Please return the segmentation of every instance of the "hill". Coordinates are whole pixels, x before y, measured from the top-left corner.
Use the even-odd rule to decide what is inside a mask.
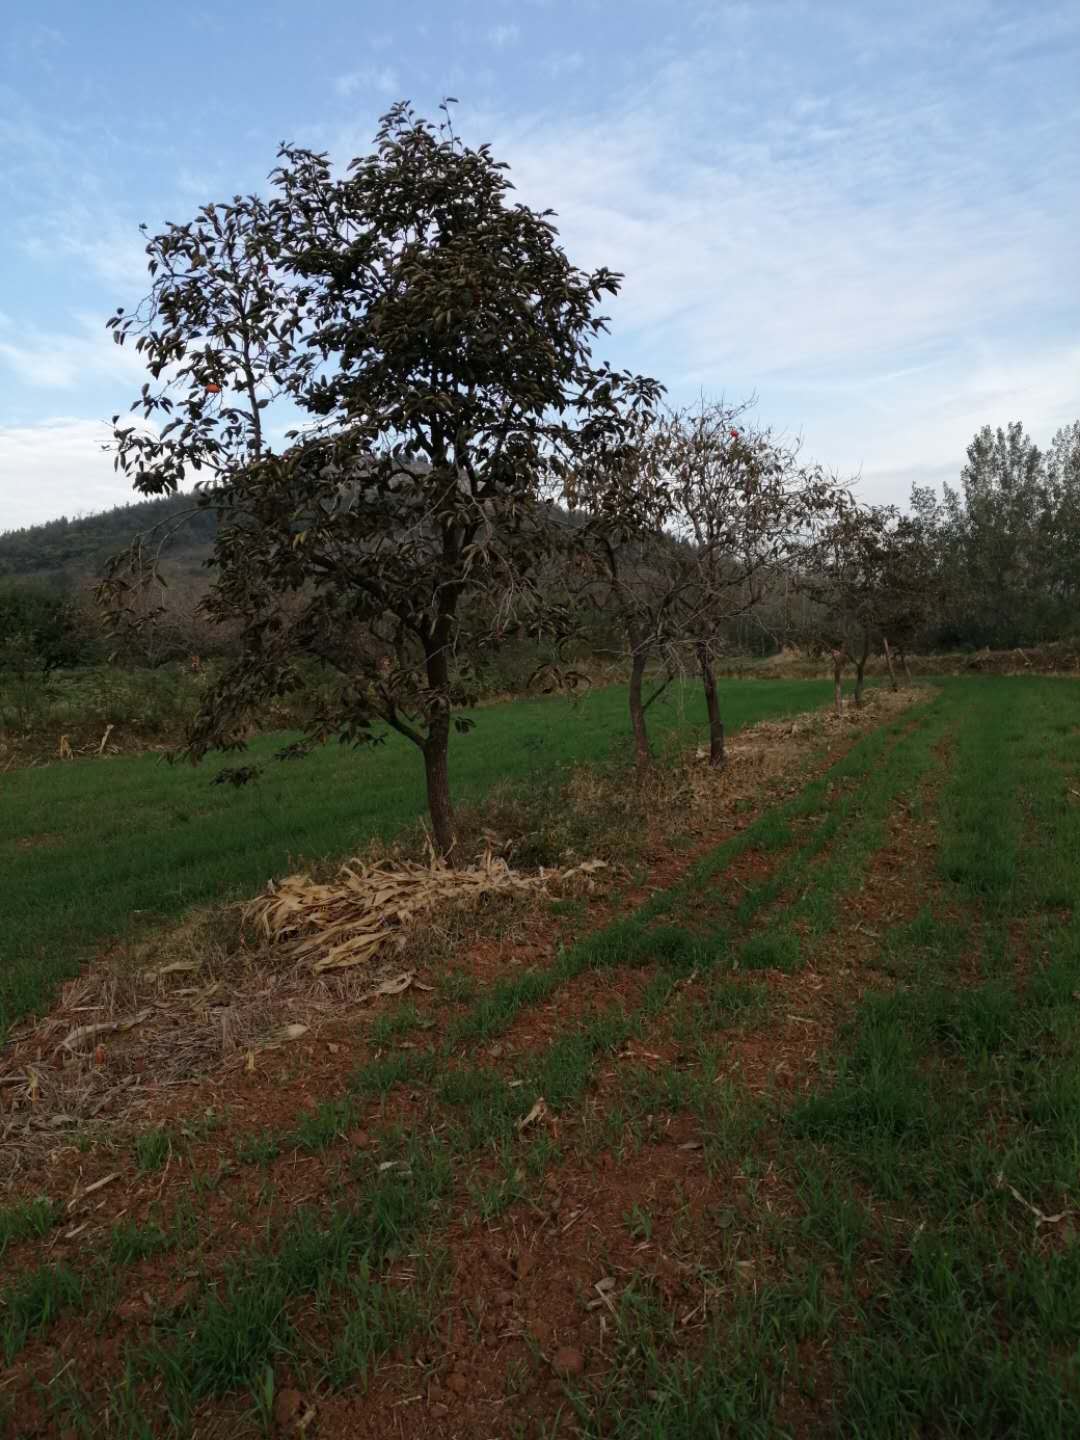
[[[85,579],[99,576],[108,558],[124,548],[138,533],[151,531],[190,508],[193,497],[186,493],[124,504],[93,514],[73,519],[62,517],[42,524],[0,533],[0,579],[24,578],[44,581],[63,589],[72,588]],[[211,546],[217,524],[213,511],[199,511],[189,516],[167,542],[164,552],[165,567],[174,575],[197,573]]]

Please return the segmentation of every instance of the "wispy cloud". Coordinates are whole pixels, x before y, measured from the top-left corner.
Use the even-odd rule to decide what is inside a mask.
[[[398,89],[398,71],[390,65],[376,66],[368,65],[338,77],[334,83],[335,93],[344,98],[349,98],[364,91],[372,91],[384,96],[396,93]]]
[[[74,316],[75,328],[68,333],[48,332],[22,327],[17,329],[8,317],[0,317],[0,367],[7,368],[23,386],[51,390],[73,390],[97,378],[131,383],[145,374],[145,362],[131,347],[118,347],[107,332],[100,316]]]
[[[117,292],[119,300],[126,300],[133,293],[143,293],[148,287],[146,241],[135,222],[121,224],[113,215],[96,213],[87,207],[71,207],[38,216],[33,229],[25,234],[22,245],[25,252],[39,259],[75,260]]]
[[[982,424],[998,425],[1020,418],[1039,443],[1046,446],[1057,429],[1079,417],[1080,404],[1080,345],[1073,343],[1033,342],[1007,353],[967,344],[937,374],[901,376],[875,394],[857,387],[842,397],[847,446],[861,464],[863,497],[877,501],[906,499],[912,483],[940,485],[944,481],[956,483],[967,443]],[[834,424],[835,408],[823,396],[824,416]],[[854,408],[852,398],[867,402]]]
[[[67,44],[64,34],[56,27],[36,21],[24,24],[11,26],[7,31],[2,52],[13,69],[29,64],[39,66],[51,74],[53,68],[52,60],[55,53],[63,49]]]
[[[0,531],[18,528],[67,514],[88,513],[133,499],[129,479],[114,472],[111,457],[102,450],[110,435],[108,426],[98,421],[60,416],[36,425],[0,425],[0,474],[19,478],[19,484],[5,485],[0,492]]]
[[[520,36],[520,27],[513,23],[502,23],[489,28],[487,32],[487,38],[490,44],[499,49],[504,49],[516,43]]]
[[[579,50],[551,55],[545,63],[545,68],[550,76],[556,79],[579,72],[584,67],[585,61],[583,53]]]
[[[210,173],[182,166],[177,176],[176,187],[179,193],[194,200],[198,203],[205,204],[221,187],[216,176],[212,178]]]
[[[1076,407],[1080,392],[1075,355],[1055,333],[1079,303],[1075,269],[1076,192],[1080,161],[1072,141],[1080,106],[1070,100],[1044,119],[1038,149],[1027,148],[995,121],[993,134],[976,133],[986,122],[980,105],[925,75],[899,80],[879,92],[791,87],[759,105],[733,81],[725,86],[715,57],[682,57],[658,64],[615,113],[485,119],[524,199],[556,208],[561,235],[572,258],[584,266],[607,265],[626,273],[622,297],[612,305],[613,335],[606,348],[661,376],[678,395],[706,390],[761,394],[764,415],[790,428],[804,428],[814,451],[852,467],[873,456],[875,477],[886,483],[882,454],[895,454],[897,466],[941,463],[943,442],[962,458],[958,427],[934,422],[941,396],[955,396],[966,425],[1003,421],[1006,398],[1024,402],[1034,428],[1056,423],[1044,378],[1061,364]],[[867,407],[859,381],[912,368],[905,386],[884,387],[885,408],[905,396],[889,439],[861,423]],[[843,402],[823,403],[814,381],[856,376]],[[1005,353],[1010,380],[1003,389],[989,382]],[[985,365],[971,351],[979,344],[991,358]]]

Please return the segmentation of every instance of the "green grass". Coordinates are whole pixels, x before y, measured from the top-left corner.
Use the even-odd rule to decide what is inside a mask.
[[[1080,810],[1070,799],[1080,765],[1076,729],[1080,692],[1059,682],[1002,681],[949,685],[935,710],[949,736],[949,767],[938,798],[940,899],[882,937],[879,969],[896,981],[889,989],[869,988],[828,1057],[816,1089],[794,1103],[772,1102],[778,1143],[767,1153],[798,1194],[798,1210],[741,1221],[743,1250],[772,1256],[765,1281],[738,1290],[694,1355],[680,1354],[668,1316],[642,1293],[623,1303],[611,1375],[598,1394],[575,1397],[584,1433],[627,1439],[808,1434],[875,1437],[1016,1435],[1059,1439],[1080,1433],[1080,1242],[1072,1215],[1080,1204]],[[858,885],[847,840],[873,821],[881,777],[868,774],[853,820],[813,872],[842,897]],[[649,1103],[686,1103],[692,1080],[652,1076]],[[720,1256],[711,1280],[720,1294],[732,1289]]]
[[[414,1139],[408,1142],[400,1166],[372,1174],[354,1206],[336,1208],[327,1217],[312,1206],[298,1209],[272,1244],[229,1263],[213,1289],[208,1289],[191,1314],[158,1329],[156,1337],[132,1353],[136,1374],[161,1384],[170,1421],[178,1427],[189,1423],[193,1405],[203,1398],[248,1389],[258,1406],[268,1368],[281,1353],[302,1348],[289,1304],[298,1296],[314,1293],[320,1305],[347,1311],[333,1354],[322,1357],[328,1379],[338,1385],[364,1371],[374,1355],[397,1341],[417,1307],[371,1281],[370,1269],[397,1254],[442,1205],[452,1180],[449,1153],[441,1143]]]
[[[319,1352],[313,1357],[330,1388],[336,1390],[367,1383],[379,1357],[416,1332],[429,1317],[429,1301],[438,1281],[406,1291],[379,1284],[364,1265],[350,1274],[341,1291],[329,1297],[322,1308],[331,1312],[335,1338],[329,1352]]]
[[[768,930],[751,937],[742,948],[738,960],[739,967],[746,970],[765,969],[774,969],[784,972],[794,971],[800,964],[801,954],[798,936],[782,928],[773,927]]]
[[[517,1127],[541,1093],[552,1112],[594,1114],[591,1088],[603,1060],[665,1016],[685,1042],[679,1062],[652,1070],[625,1065],[608,1108],[608,1142],[621,1155],[654,1132],[654,1116],[680,1110],[692,1118],[709,1173],[741,1171],[750,1214],[761,1218],[740,1252],[779,1255],[788,1273],[747,1293],[722,1271],[722,1253],[710,1251],[701,1282],[735,1298],[705,1358],[680,1357],[672,1320],[645,1286],[623,1295],[614,1368],[606,1393],[577,1400],[584,1432],[629,1436],[784,1434],[776,1416],[782,1390],[797,1374],[796,1344],[838,1332],[848,1433],[873,1433],[893,1380],[883,1358],[865,1351],[880,1317],[866,1306],[902,1289],[906,1250],[882,1241],[861,1191],[876,1186],[888,1217],[913,1206],[907,1236],[930,1210],[928,1186],[969,1212],[980,1194],[1009,1210],[992,1168],[998,1157],[956,1145],[977,1113],[954,1096],[957,1067],[971,1067],[981,1104],[999,1092],[998,1058],[1032,1046],[1034,1032],[1013,1021],[1013,995],[1000,972],[1001,935],[986,936],[987,985],[968,996],[953,984],[972,926],[926,912],[882,941],[892,971],[920,983],[867,999],[810,1099],[791,1107],[716,1080],[731,1027],[769,1023],[770,987],[730,974],[750,938],[782,938],[769,909],[817,888],[831,906],[858,888],[894,805],[908,803],[927,772],[937,742],[964,710],[948,696],[912,719],[865,737],[826,775],[693,868],[687,879],[537,969],[460,996],[444,1042],[428,1050],[395,1051],[392,1041],[418,1019],[410,1003],[388,1013],[377,1038],[390,1046],[351,1077],[346,1095],[327,1097],[278,1135],[253,1135],[236,1147],[237,1160],[266,1164],[290,1150],[317,1152],[335,1144],[359,1118],[378,1143],[347,1158],[321,1204],[266,1227],[266,1240],[208,1276],[191,1311],[175,1324],[165,1319],[131,1355],[131,1407],[149,1386],[182,1431],[201,1400],[247,1390],[258,1415],[273,1407],[273,1367],[282,1356],[333,1387],[364,1381],[380,1356],[426,1323],[424,1297],[392,1287],[377,1271],[388,1260],[419,1249],[460,1200],[481,1224],[534,1197],[544,1172],[561,1157],[552,1135]],[[540,1052],[515,1057],[513,1086],[499,1070],[470,1063],[470,1051],[589,970],[610,968],[647,970],[636,1007],[611,1006],[563,1026]],[[1049,1064],[1024,1099],[1037,1136],[1059,1134],[1057,1176],[1075,1140],[1076,1085]],[[1031,1260],[1013,1291],[1013,1307],[1064,1335],[1074,1311],[1066,1286]],[[725,861],[753,846],[769,854],[781,884],[765,881],[744,914],[734,914],[722,882]],[[413,1136],[377,1129],[361,1102],[380,1103],[397,1084],[428,1092],[426,1120]],[[1038,977],[1032,992],[1044,996],[1044,1030],[1064,1038],[1075,977],[1067,967]],[[755,1202],[754,1184],[771,1154],[800,1198],[803,1213],[793,1221]],[[921,1354],[939,1397],[986,1322],[978,1312],[951,1336],[956,1355]],[[917,1285],[891,1313],[884,1356],[915,1350],[907,1329],[931,1325]],[[1017,813],[1056,817],[1061,795],[1038,785],[1042,733],[1030,740],[1030,780]],[[822,942],[818,909],[804,907],[807,956],[777,943],[755,963],[777,970],[799,965]],[[116,1264],[139,1259],[168,1241],[149,1226],[123,1229],[109,1241]],[[57,1312],[27,1292],[21,1342]],[[985,1246],[957,1268],[961,1309],[988,1254]],[[1008,890],[1040,917],[1041,900],[1018,868]],[[305,1320],[311,1299],[331,1338],[313,1354]],[[912,1420],[908,1434],[932,1411],[909,1404],[912,1380],[890,1399]],[[719,1222],[725,1249],[747,1218],[731,1207]],[[926,1251],[926,1286],[943,1285],[941,1249]],[[638,1207],[624,1221],[645,1239],[653,1218]],[[706,996],[689,1004],[678,983],[692,975]],[[166,1132],[150,1132],[147,1155],[168,1155]],[[991,761],[1010,788],[1021,776],[998,756]],[[677,922],[699,900],[705,902],[695,929]],[[586,1123],[577,1142],[587,1146],[600,1132]],[[961,746],[955,784],[966,784]],[[1028,1157],[1024,1182],[1041,1173]],[[871,1262],[873,1285],[859,1282]]]
[[[90,950],[110,940],[132,937],[197,905],[259,890],[269,878],[301,862],[346,853],[374,837],[392,837],[416,820],[423,810],[423,768],[409,743],[394,737],[372,752],[329,746],[297,765],[271,764],[258,784],[239,790],[209,785],[216,766],[171,766],[151,755],[9,772],[0,786],[0,875],[4,896],[4,925],[0,940],[0,1033],[18,1017],[47,1004],[58,983],[76,973]],[[477,800],[494,781],[523,782],[542,777],[546,784],[565,767],[604,761],[627,746],[624,690],[618,687],[595,692],[575,707],[560,699],[523,700],[478,711],[476,730],[453,741],[452,781],[459,800]],[[722,697],[729,729],[816,706],[826,699],[827,685],[807,681],[727,682]],[[704,734],[703,702],[696,686],[663,698],[649,715],[659,741],[679,735],[689,743]],[[251,746],[254,759],[268,758],[283,739],[262,736]]]
[[[0,1258],[10,1245],[32,1238],[42,1238],[62,1217],[62,1211],[56,1202],[46,1197],[15,1202],[0,1208]]]
[[[155,1224],[142,1224],[129,1220],[122,1220],[113,1225],[109,1236],[108,1255],[111,1265],[122,1265],[134,1263],[170,1249],[175,1243],[175,1239]]]
[[[274,1366],[282,1356],[313,1385],[363,1385],[383,1356],[429,1324],[435,1307],[423,1276],[401,1288],[384,1266],[424,1251],[462,1206],[472,1223],[514,1225],[565,1146],[580,1158],[596,1143],[628,1156],[680,1111],[717,1191],[703,1218],[667,1221],[635,1202],[620,1217],[633,1240],[691,1257],[696,1289],[712,1299],[704,1333],[688,1330],[643,1274],[621,1290],[599,1380],[569,1398],[582,1434],[610,1440],[691,1440],[799,1434],[869,1437],[1070,1436],[1080,1433],[1080,823],[1080,691],[1065,682],[993,680],[949,683],[929,706],[859,740],[838,765],[699,862],[674,886],[538,967],[472,993],[454,990],[445,1034],[428,1049],[395,1050],[394,1039],[417,1026],[420,1011],[406,1002],[375,1027],[387,1049],[352,1076],[345,1096],[327,1096],[280,1134],[248,1137],[236,1158],[267,1163],[289,1150],[323,1151],[360,1120],[377,1142],[345,1160],[322,1205],[266,1225],[266,1239],[207,1277],[191,1310],[131,1350],[131,1382],[113,1395],[116,1416],[151,1392],[183,1433],[201,1400],[248,1391],[258,1416],[272,1410]],[[773,981],[735,969],[793,970],[810,960],[827,987],[844,903],[866,886],[893,817],[906,811],[937,825],[938,847],[921,859],[920,909],[881,924],[860,997],[824,991],[844,1023],[820,1051],[814,1084],[750,1092],[735,1075],[720,1081],[734,1029],[783,1023]],[[638,997],[565,1020],[539,1051],[512,1054],[510,1072],[477,1061],[475,1049],[589,970],[644,970]],[[9,1354],[61,1310],[84,1305],[80,1278],[45,1267],[17,1280],[3,1296]],[[408,1135],[370,1119],[399,1084],[424,1101],[424,1120]],[[679,1039],[679,1057],[663,1064],[609,1063],[630,1038],[647,1043],[654,1026]],[[169,1238],[149,1226],[118,1228],[109,1241],[117,1264],[152,1252]],[[726,865],[753,848],[771,867],[749,893],[724,885]],[[539,1095],[568,1123],[561,1134],[517,1126]],[[23,1218],[8,1221],[14,1237],[28,1234]]]
[[[369,1033],[372,1044],[382,1046],[401,1039],[417,1028],[421,1028],[422,1023],[419,1011],[414,1003],[407,1000],[376,1015],[370,1026]]]
[[[43,1265],[18,1277],[0,1292],[0,1346],[8,1364],[17,1355],[32,1334],[46,1327],[63,1311],[82,1308],[85,1302],[85,1288],[83,1279],[65,1265]]]
[[[361,1116],[364,1102],[384,1098],[396,1085],[431,1086],[431,1100],[452,1112],[451,1123],[440,1130],[442,1156],[491,1156],[496,1169],[467,1185],[472,1209],[485,1222],[523,1198],[557,1153],[543,1132],[524,1150],[516,1126],[540,1095],[556,1114],[582,1104],[600,1057],[618,1049],[668,1006],[678,980],[731,962],[736,951],[713,935],[704,940],[679,926],[653,924],[655,913],[670,910],[671,891],[563,952],[546,969],[529,971],[486,988],[450,1024],[446,1038],[435,1050],[388,1050],[353,1074],[345,1094],[323,1100],[279,1133],[258,1132],[241,1140],[234,1153],[239,1163],[268,1164],[290,1152],[316,1153],[334,1145]],[[703,1068],[665,1071],[659,1077],[628,1071],[622,1121],[638,1134],[645,1116],[657,1110],[689,1110],[699,1122],[708,1163],[713,1166],[744,1152],[762,1121],[758,1109],[736,1108],[729,1088],[714,1084],[716,1034],[764,1013],[766,989],[719,976],[691,1017],[680,1008],[678,1024],[689,1028]],[[288,1299],[306,1286],[285,1281],[269,1258],[253,1257],[229,1270],[207,1300],[207,1343],[236,1383],[220,1382],[224,1390],[245,1384],[258,1399],[265,1354],[297,1343],[287,1316]],[[635,1013],[616,1005],[555,1036],[549,1046],[524,1061],[514,1087],[494,1069],[456,1063],[456,1049],[504,1032],[524,1009],[541,1003],[590,968],[650,968],[652,972]],[[113,1264],[136,1260],[172,1241],[153,1228],[123,1227],[110,1240]],[[158,1169],[170,1154],[170,1132],[154,1128],[136,1139],[135,1154],[139,1169]],[[417,1024],[420,1012],[408,1002],[387,1012],[376,1038],[384,1041]],[[186,1364],[172,1378],[174,1401],[187,1405],[201,1393]],[[235,1168],[225,1160],[216,1174],[191,1176],[195,1192],[217,1187]],[[371,1181],[372,1157],[365,1151],[354,1156],[350,1167],[365,1184]],[[325,1235],[337,1234],[350,1212],[336,1209],[322,1224]],[[899,752],[875,772],[881,784],[907,759]],[[158,1351],[154,1366],[164,1375],[172,1364],[173,1350]],[[745,834],[746,846],[771,824],[767,815]],[[880,743],[872,733],[856,743],[878,757]],[[696,872],[698,886],[707,886],[716,866],[702,865]],[[853,768],[850,755],[829,773],[843,777]],[[291,1229],[278,1242],[288,1254],[296,1241]],[[381,1153],[397,1160],[393,1137],[381,1147]],[[313,1284],[323,1287],[329,1272],[318,1266]],[[202,1356],[212,1369],[219,1361]]]
[[[292,1148],[308,1154],[317,1153],[336,1142],[356,1119],[358,1105],[351,1097],[345,1096],[322,1102],[300,1116],[293,1130],[284,1139],[282,1148]]]
[[[171,1135],[166,1129],[157,1128],[142,1133],[136,1137],[134,1144],[134,1152],[136,1167],[143,1172],[151,1172],[161,1168],[166,1162],[172,1152],[173,1144]]]

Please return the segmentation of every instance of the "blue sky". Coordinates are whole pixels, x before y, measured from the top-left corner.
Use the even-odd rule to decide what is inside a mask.
[[[765,0],[731,4],[673,0],[463,0],[458,5],[320,0],[155,7],[123,0],[43,2],[8,13],[0,41],[0,530],[128,498],[101,447],[106,417],[127,407],[143,379],[134,355],[114,348],[103,329],[108,313],[146,290],[138,224],[187,219],[201,203],[262,185],[281,139],[326,149],[343,161],[368,148],[378,115],[398,97],[433,115],[443,94],[458,96],[457,127],[470,142],[492,141],[527,201],[556,209],[566,250],[583,267],[605,263],[627,274],[603,354],[661,378],[675,399],[758,394],[760,419],[804,437],[806,451],[846,475],[859,473],[865,499],[904,501],[912,484],[956,478],[967,442],[979,425],[1021,418],[1040,442],[1080,414],[1080,11],[1078,0],[907,0]]]

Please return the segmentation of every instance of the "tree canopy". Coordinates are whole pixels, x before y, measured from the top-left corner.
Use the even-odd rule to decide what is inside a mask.
[[[173,490],[192,471],[210,473],[198,500],[219,513],[207,613],[241,625],[239,652],[213,687],[190,737],[189,754],[243,746],[245,717],[262,699],[302,684],[301,659],[313,659],[340,679],[309,740],[375,741],[387,725],[414,741],[424,755],[433,828],[441,852],[453,851],[454,833],[447,767],[451,716],[471,698],[477,660],[511,628],[558,623],[533,580],[556,531],[546,520],[551,497],[566,474],[621,452],[661,391],[656,382],[592,361],[592,344],[605,327],[600,302],[618,292],[620,277],[608,269],[580,271],[560,248],[551,215],[514,201],[508,172],[487,147],[469,148],[454,133],[448,113],[437,127],[401,104],[384,116],[372,151],[337,176],[325,154],[283,146],[270,200],[239,197],[149,241],[153,290],[142,311],[113,317],[115,338],[143,350],[152,375],[134,408],[143,423],[115,421],[117,461],[144,493]],[[270,407],[284,403],[301,420],[275,446]],[[135,583],[117,566],[111,580],[117,593]]]
[[[717,401],[664,410],[660,383],[593,358],[622,277],[608,268],[579,269],[561,247],[553,215],[518,201],[505,163],[455,134],[448,101],[437,124],[398,103],[383,116],[370,151],[339,171],[323,153],[283,144],[266,195],[235,196],[146,238],[151,291],[140,307],[111,316],[113,338],[141,353],[149,375],[127,417],[114,416],[115,462],[141,493],[173,504],[154,538],[111,564],[103,589],[129,642],[162,611],[155,582],[161,556],[191,514],[208,521],[213,543],[199,616],[231,639],[187,740],[189,757],[244,748],[251,719],[268,701],[318,680],[318,712],[289,757],[330,738],[368,745],[396,730],[422,754],[434,841],[444,856],[456,851],[448,746],[453,727],[467,728],[485,667],[504,645],[528,638],[540,656],[604,630],[628,667],[630,730],[641,769],[651,762],[645,711],[676,675],[694,668],[704,687],[713,763],[724,760],[715,661],[748,616],[776,642],[793,638],[831,652],[837,677],[853,661],[858,701],[870,653],[930,644],[1012,644],[1058,636],[1080,619],[1080,424],[1062,429],[1044,454],[1017,423],[973,437],[957,488],[914,490],[910,513],[856,503],[848,486],[747,414],[750,407]]]

